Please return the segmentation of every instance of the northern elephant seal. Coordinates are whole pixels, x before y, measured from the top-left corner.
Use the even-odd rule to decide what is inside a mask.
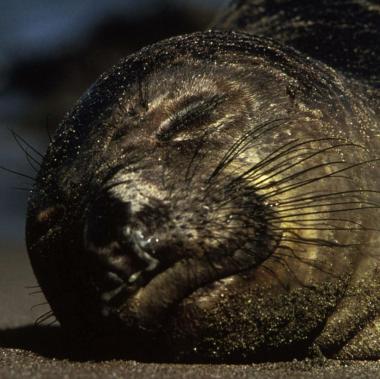
[[[376,85],[376,72],[364,79],[352,69],[347,74],[290,47],[269,38],[233,30],[245,17],[250,5],[269,10],[276,3],[280,11],[289,1],[239,1],[213,30],[177,37],[152,45],[130,56],[99,78],[63,121],[45,157],[29,201],[27,224],[27,245],[34,271],[57,319],[67,331],[88,341],[107,341],[107,346],[139,359],[236,362],[295,358],[318,352],[330,357],[351,358],[380,358],[379,306],[379,203],[379,95]],[[320,11],[320,2],[309,3],[322,15],[331,16],[327,9]],[[380,12],[367,10],[378,21]]]

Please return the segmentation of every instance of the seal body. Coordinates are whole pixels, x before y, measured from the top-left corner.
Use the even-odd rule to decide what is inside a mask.
[[[101,77],[83,96],[61,125],[46,155],[29,201],[27,224],[27,245],[33,268],[52,309],[64,329],[82,339],[135,358],[192,361],[256,361],[303,357],[316,350],[329,357],[352,358],[375,358],[380,356],[379,335],[379,167],[377,155],[379,144],[378,96],[375,75],[362,80],[353,79],[355,72],[347,74],[269,38],[238,31],[212,30],[173,38],[146,48],[124,60]],[[239,1],[217,26],[221,29],[237,28],[233,21],[246,17],[245,8],[273,3]]]

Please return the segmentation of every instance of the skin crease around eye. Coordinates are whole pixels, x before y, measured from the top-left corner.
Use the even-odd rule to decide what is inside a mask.
[[[201,126],[209,121],[212,117],[213,112],[225,101],[226,96],[217,94],[210,97],[203,97],[201,96],[194,98],[187,99],[179,110],[160,125],[156,134],[157,138],[162,141],[171,139],[181,132],[191,132],[192,129]]]

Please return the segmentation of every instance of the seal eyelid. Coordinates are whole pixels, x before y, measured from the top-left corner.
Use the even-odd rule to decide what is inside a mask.
[[[161,124],[156,134],[156,136],[159,140],[164,141],[170,140],[173,136],[179,132],[189,129],[200,124],[208,119],[212,113],[220,104],[224,102],[227,96],[218,94],[207,97],[194,97],[187,99],[180,110],[163,122]]]

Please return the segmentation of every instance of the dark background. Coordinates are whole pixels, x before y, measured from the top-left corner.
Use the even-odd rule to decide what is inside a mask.
[[[0,165],[34,177],[36,163],[30,164],[11,131],[18,134],[43,155],[49,142],[49,133],[52,134],[63,116],[86,89],[99,75],[125,56],[145,45],[175,35],[205,29],[225,1],[221,0],[64,0],[0,0]],[[0,170],[0,328],[17,326],[31,323],[48,308],[44,306],[31,307],[44,301],[39,294],[28,295],[36,290],[25,287],[37,285],[28,262],[24,241],[24,229],[26,202],[31,181]],[[18,139],[37,160],[41,158]]]

